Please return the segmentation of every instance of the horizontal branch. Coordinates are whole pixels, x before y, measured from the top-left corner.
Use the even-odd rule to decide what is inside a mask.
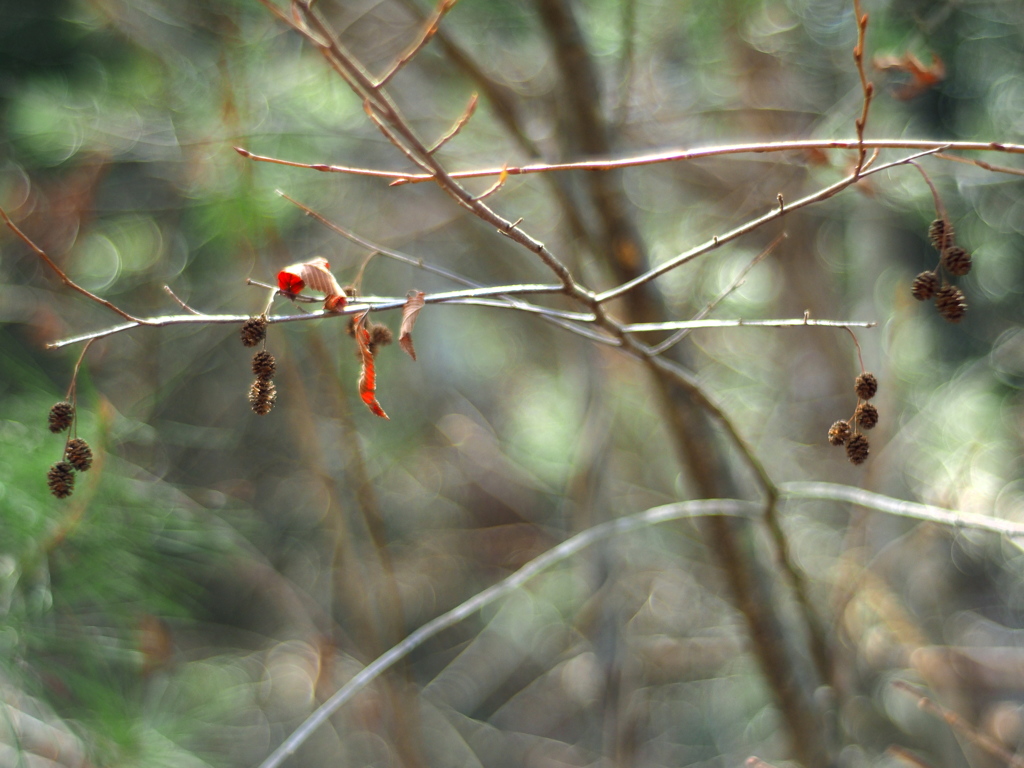
[[[148,317],[45,344],[47,349],[57,349],[70,345],[117,334],[143,325],[149,327],[162,327],[176,325],[192,325],[238,324],[243,323],[251,317],[247,314],[204,314],[190,308],[190,314]],[[455,303],[474,300],[490,296],[531,295],[561,293],[563,289],[561,285],[533,284],[518,284],[506,286],[473,288],[464,290],[436,293],[424,297],[425,303],[434,304]],[[287,315],[270,315],[267,319],[270,324],[306,321],[327,317],[357,314],[364,311],[383,311],[403,308],[408,298],[374,297],[360,297],[360,300],[334,312],[323,310]],[[550,310],[523,302],[505,305],[509,307],[559,317],[568,313]],[[586,320],[586,316],[566,318],[574,320]],[[495,306],[500,302],[489,302],[486,306]]]
[[[930,505],[907,501],[849,486],[822,482],[793,482],[780,485],[782,495],[793,498],[808,498],[849,502],[868,508],[894,515],[926,521],[957,528],[968,528],[987,531],[1005,536],[1018,547],[1024,548],[1024,523],[1018,523],[976,513],[960,512]]]
[[[709,319],[628,324],[621,327],[624,332],[633,333],[687,329],[744,327],[768,327],[777,328],[800,327],[830,327],[839,328],[858,327],[869,328],[877,326],[876,321],[844,321],[811,319],[807,317],[796,319],[747,320],[742,318],[736,319]]]
[[[313,732],[356,694],[384,672],[430,639],[519,588],[535,576],[599,541],[657,524],[680,519],[724,515],[750,518],[764,511],[763,504],[726,498],[681,502],[657,507],[595,526],[574,536],[530,561],[512,575],[475,595],[458,606],[423,625],[361,670],[315,711],[261,764],[259,768],[277,768],[307,740]],[[1016,524],[977,514],[965,513],[898,499],[851,486],[817,482],[795,482],[781,485],[782,497],[847,501],[897,516],[929,521],[958,528],[970,527],[1014,537],[1024,536],[1024,524]]]
[[[674,149],[614,159],[596,159],[564,163],[533,163],[520,166],[494,167],[462,171],[454,171],[447,174],[453,179],[486,178],[505,174],[510,176],[562,171],[582,170],[599,171],[742,154],[758,154],[791,151],[819,150],[902,149],[929,151],[990,151],[1024,155],[1024,145],[995,142],[943,141],[893,139],[836,139],[832,140],[806,140],[750,143],[693,149]],[[427,182],[435,179],[435,175],[424,173],[409,173],[317,163],[305,163],[258,155],[240,147],[234,147],[237,152],[248,159],[324,172],[342,173],[393,180],[392,185]]]

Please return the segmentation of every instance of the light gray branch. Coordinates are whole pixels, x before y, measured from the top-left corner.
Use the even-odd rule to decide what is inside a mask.
[[[453,609],[422,626],[360,671],[319,708],[261,764],[259,768],[276,768],[300,747],[318,727],[343,705],[378,676],[425,642],[490,604],[514,591],[536,575],[600,540],[662,522],[709,515],[754,516],[764,508],[753,502],[725,499],[690,501],[656,507],[634,515],[616,519],[583,531],[532,560],[506,579],[479,593]]]

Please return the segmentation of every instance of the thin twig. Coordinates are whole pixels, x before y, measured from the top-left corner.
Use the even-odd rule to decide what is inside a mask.
[[[938,152],[949,145],[942,145],[895,161],[871,168],[858,174],[854,173],[827,187],[786,205],[784,209],[774,208],[764,215],[747,222],[722,235],[715,236],[709,241],[667,261],[632,280],[597,295],[595,300],[600,304],[616,298],[672,270],[759,228],[769,222],[782,217],[798,209],[827,200],[866,176],[906,164],[920,157]]]
[[[941,153],[937,153],[935,157],[945,160],[974,165],[991,172],[1024,176],[1024,169],[1010,167],[991,164],[980,160]]]
[[[864,373],[866,370],[862,353],[862,349],[857,338],[856,334],[852,331],[851,326],[856,326],[856,323],[847,323],[845,327],[852,339],[856,349],[861,372]],[[864,327],[872,327],[876,324],[872,323],[871,326],[861,326]]]
[[[436,153],[446,144],[458,135],[472,117],[478,105],[478,94],[474,92],[471,96],[466,108],[450,129],[437,140],[428,150],[432,154]]]
[[[858,138],[858,159],[854,176],[859,178],[866,165],[866,154],[867,150],[864,140],[864,133],[874,89],[874,85],[867,78],[864,66],[864,52],[868,15],[861,12],[860,0],[853,0],[855,17],[857,25],[857,42],[854,48],[853,56],[860,81],[863,94],[862,109],[861,115],[855,120],[855,126]]]
[[[782,328],[805,327],[830,327],[839,328],[860,327],[869,328],[878,326],[876,321],[857,321],[819,320],[803,317],[797,318],[763,320],[731,319],[711,319],[628,324],[621,327],[625,333],[639,333],[680,329],[724,328],[728,327],[763,327]],[[651,347],[653,353],[658,354],[658,347]]]
[[[945,150],[968,151],[992,151],[1024,155],[1024,145],[996,142],[914,140],[891,138],[858,140],[845,138],[838,139],[759,142],[694,149],[673,149],[618,158],[595,159],[560,163],[533,163],[519,166],[495,167],[448,172],[449,177],[458,180],[496,176],[506,169],[509,176],[580,170],[609,170],[744,154],[761,154],[790,151],[823,150],[898,149],[940,152],[943,159],[974,163],[972,160],[945,154]],[[326,172],[344,173],[392,180],[392,186],[437,180],[432,173],[415,174],[319,163],[311,164],[258,155],[240,147],[234,147],[242,156],[254,160]],[[1009,173],[1024,173],[1020,170],[992,168]]]
[[[127,320],[137,324],[146,324],[146,322],[135,317],[106,300],[101,298],[82,287],[69,278],[65,272],[37,245],[15,225],[4,210],[0,207],[0,216],[11,230],[51,269],[64,284],[95,302],[107,308]]]
[[[94,340],[89,340],[84,346],[80,353],[73,370],[70,383],[65,396],[65,400],[72,402],[72,404],[76,404],[77,390],[77,383],[79,371],[88,350]]]
[[[672,520],[719,515],[754,517],[760,506],[751,502],[732,500],[701,500],[676,503],[650,509],[634,515],[616,519],[583,531],[532,560],[506,579],[478,593],[462,604],[418,628],[402,641],[362,669],[309,717],[261,764],[259,768],[276,768],[302,745],[323,722],[382,673],[427,641],[517,589],[538,574],[565,560],[598,541],[614,536]]]
[[[926,695],[923,690],[904,681],[897,680],[892,683],[893,687],[918,697],[918,707],[941,719],[949,725],[952,730],[972,744],[1005,763],[1013,768],[1024,768],[1024,759],[1012,753],[996,740],[980,731],[957,713],[940,705]]]
[[[691,320],[696,321],[702,320],[730,295],[745,283],[745,277],[752,269],[771,253],[781,240],[785,238],[785,232],[775,238],[772,242],[741,269],[728,286],[698,312]],[[655,354],[661,354],[677,344],[687,337],[694,330],[690,328],[683,328],[652,348]]]
[[[779,485],[779,490],[785,497],[843,501],[897,516],[930,522],[959,529],[966,528],[981,530],[1005,536],[1018,547],[1024,548],[1024,524],[975,513],[957,511],[915,502],[901,500],[888,496],[845,485],[821,482],[792,482]]]
[[[395,62],[387,73],[377,83],[378,88],[384,87],[398,72],[404,66],[412,60],[433,37],[436,33],[441,21],[446,13],[455,5],[458,0],[441,0],[425,27],[414,43]]]
[[[189,312],[196,315],[201,315],[202,313],[188,305],[186,302],[176,295],[169,285],[164,285],[164,291],[177,303],[184,309]]]
[[[169,315],[149,317],[48,343],[46,349],[57,349],[73,344],[114,335],[142,325],[156,327],[196,324],[230,324],[246,322],[251,316],[235,314],[189,314],[185,315]],[[321,310],[300,314],[267,316],[268,323],[300,322],[359,313],[363,311],[382,311],[400,309],[405,305],[407,298],[383,297],[360,297],[359,301],[351,304],[338,311]],[[425,297],[425,303],[442,304],[453,300],[495,296],[531,295],[561,293],[561,285],[519,284],[515,285],[470,289],[432,294]],[[273,295],[279,293],[278,288],[254,281],[249,281],[254,284],[269,288]],[[320,303],[324,299],[313,299]],[[583,323],[587,318],[579,318]]]

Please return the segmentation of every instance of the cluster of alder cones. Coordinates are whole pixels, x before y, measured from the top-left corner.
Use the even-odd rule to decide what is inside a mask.
[[[271,410],[276,400],[277,392],[272,378],[276,368],[275,357],[264,348],[254,353],[252,361],[252,371],[256,378],[250,387],[248,396],[252,410],[259,415],[267,415]],[[267,317],[262,316],[252,317],[243,324],[240,336],[244,346],[253,347],[266,341]]]
[[[864,372],[855,379],[855,389],[858,399],[858,404],[853,416],[847,420],[836,421],[828,431],[829,444],[836,446],[845,445],[847,455],[851,463],[859,465],[865,462],[869,454],[869,442],[862,430],[870,430],[877,425],[879,417],[877,408],[869,402],[877,392],[877,379],[872,373]]]
[[[74,489],[76,472],[85,472],[92,466],[93,456],[90,446],[85,440],[77,437],[70,437],[65,444],[63,460],[52,465],[47,474],[48,486],[52,494],[58,498],[65,498],[71,495]],[[49,413],[48,421],[50,431],[56,434],[70,430],[75,422],[76,413],[74,403],[66,401],[62,401],[53,405]]]
[[[972,265],[972,256],[967,250],[956,244],[952,225],[943,218],[936,218],[929,227],[929,238],[932,244],[940,253],[939,263],[934,270],[922,272],[913,280],[912,291],[914,298],[920,301],[935,300],[936,309],[943,318],[951,322],[958,322],[966,315],[967,305],[964,293],[960,288],[939,275],[942,270],[952,276],[964,276],[970,272]]]

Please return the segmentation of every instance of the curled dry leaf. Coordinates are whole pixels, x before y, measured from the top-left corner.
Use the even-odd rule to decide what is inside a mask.
[[[307,286],[312,290],[326,294],[325,307],[328,311],[340,311],[347,302],[346,294],[330,270],[330,265],[324,257],[317,257],[307,262],[302,262],[291,265],[280,271],[277,276],[279,290],[296,295]]]
[[[400,347],[415,361],[416,355],[411,336],[412,331],[419,313],[425,303],[425,292],[413,290],[407,293],[407,301],[403,307],[402,320],[399,338]]]
[[[389,418],[376,399],[375,395],[376,385],[376,376],[374,358],[369,348],[370,334],[364,325],[368,310],[356,317],[353,325],[355,338],[357,343],[362,363],[358,386],[361,399],[374,414],[388,420]]]

